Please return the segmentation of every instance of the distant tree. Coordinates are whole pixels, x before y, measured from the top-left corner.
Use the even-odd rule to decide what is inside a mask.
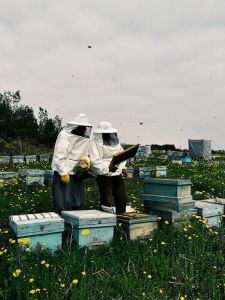
[[[152,150],[170,150],[175,151],[176,149],[175,145],[171,144],[157,145],[159,144],[152,144],[151,147]]]

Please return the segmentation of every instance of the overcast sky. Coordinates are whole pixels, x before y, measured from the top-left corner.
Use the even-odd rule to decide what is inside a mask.
[[[0,92],[7,90],[15,91],[20,89],[23,102],[33,107],[36,113],[39,106],[46,108],[52,118],[56,113],[63,117],[63,122],[73,119],[76,113],[83,112],[88,115],[89,121],[97,125],[99,121],[108,120],[119,130],[122,142],[147,144],[158,143],[174,143],[178,147],[187,147],[187,138],[199,138],[212,139],[213,148],[225,149],[225,0],[219,0],[94,0],[0,0]]]

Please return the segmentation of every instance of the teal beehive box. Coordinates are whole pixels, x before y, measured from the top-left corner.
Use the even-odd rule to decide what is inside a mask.
[[[114,228],[116,225],[116,215],[96,210],[78,210],[74,211],[62,211],[61,217],[65,220],[67,230],[73,237],[73,238],[77,243],[79,247],[92,247],[104,244],[108,244],[112,241],[114,234]]]
[[[11,228],[18,240],[18,244],[29,246],[32,250],[39,246],[42,248],[48,249],[54,251],[61,247],[62,243],[62,233],[64,230],[64,220],[57,214],[53,212],[47,213],[28,214],[22,215],[14,215],[9,217],[9,224]]]
[[[144,185],[144,194],[148,194],[161,196],[174,197],[181,197],[190,196],[191,194],[191,185],[192,185],[190,180],[170,179],[163,179],[155,178],[153,179],[145,180]]]
[[[157,221],[157,217],[156,215],[152,215],[134,212],[129,212],[131,213],[118,214],[117,217],[117,221],[120,227],[120,223],[122,227],[122,228],[126,234],[129,240],[135,240],[138,238],[142,238],[140,239],[146,238],[152,235],[153,231],[158,228]]]

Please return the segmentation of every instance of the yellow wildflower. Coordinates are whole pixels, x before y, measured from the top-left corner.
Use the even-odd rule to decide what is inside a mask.
[[[71,282],[75,285],[78,284],[79,280],[78,282],[78,279],[75,279]]]
[[[66,287],[65,286],[65,284],[61,283],[60,286],[62,288]]]
[[[82,273],[82,276],[86,277],[85,276],[87,275],[85,271],[82,271],[81,275]]]
[[[150,279],[152,279],[152,275],[150,273],[147,277]]]
[[[36,292],[40,292],[41,291],[40,288],[36,288]]]
[[[46,268],[49,268],[50,265],[47,263],[45,264]]]
[[[29,281],[30,283],[34,282],[34,278],[30,278]]]
[[[16,270],[17,271],[13,272],[13,276],[15,277],[19,277],[19,276],[22,271],[20,269],[16,269]]]
[[[41,262],[42,265],[46,264],[46,262],[47,261],[43,260]]]
[[[30,294],[32,294],[36,293],[36,291],[32,289],[31,291],[30,289]]]
[[[167,221],[166,219],[165,224],[167,224],[168,226],[169,222],[168,219]]]
[[[159,293],[162,294],[163,293],[163,289],[161,288],[160,287]]]
[[[161,245],[165,245],[166,243],[162,241],[161,244]]]

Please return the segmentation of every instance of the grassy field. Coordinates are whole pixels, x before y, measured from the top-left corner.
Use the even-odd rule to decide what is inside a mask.
[[[21,183],[14,185],[8,185],[0,188],[0,299],[124,299],[177,299],[181,300],[190,299],[225,299],[225,226],[218,229],[208,227],[206,221],[198,218],[191,224],[184,226],[179,229],[164,220],[159,220],[159,227],[150,238],[133,242],[129,241],[119,225],[116,229],[114,241],[108,246],[103,246],[93,250],[83,249],[78,249],[75,243],[67,236],[63,236],[63,248],[53,254],[44,249],[31,252],[28,246],[23,250],[19,248],[16,240],[14,240],[8,228],[8,216],[14,214],[52,211],[51,187],[28,187]],[[168,165],[168,178],[187,178],[193,181],[193,195],[196,200],[215,196],[225,198],[225,166],[221,164],[194,165],[182,166],[161,161],[146,161],[138,164],[143,165]],[[142,181],[137,179],[127,179],[126,183],[130,201],[133,206],[142,211],[143,207],[140,197],[143,187]],[[98,191],[94,180],[90,179],[85,182],[86,208],[98,208]],[[35,163],[24,167],[48,169],[49,165],[45,163]],[[11,166],[0,166],[1,170],[17,170],[18,165]]]

